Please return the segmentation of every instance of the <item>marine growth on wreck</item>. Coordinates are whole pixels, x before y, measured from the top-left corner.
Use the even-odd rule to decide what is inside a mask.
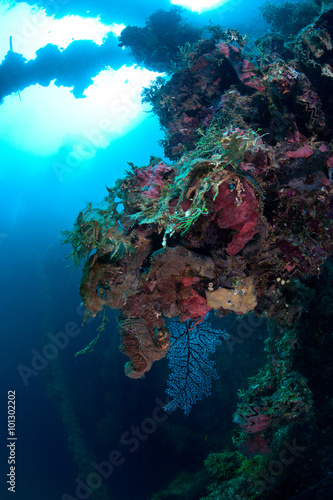
[[[244,34],[212,24],[204,29],[199,40],[194,36],[182,46],[168,69],[168,77],[160,78],[143,93],[143,100],[150,103],[165,133],[163,144],[166,158],[151,157],[147,166],[130,165],[126,176],[107,188],[107,196],[99,205],[87,205],[77,217],[73,230],[64,232],[65,242],[71,244],[73,264],[83,267],[80,294],[88,316],[95,316],[109,308],[119,311],[120,350],[128,357],[125,374],[134,379],[141,378],[160,359],[177,355],[172,346],[181,337],[188,360],[183,372],[186,382],[180,393],[173,391],[171,409],[190,410],[193,384],[201,384],[196,377],[200,366],[213,366],[196,348],[204,350],[211,344],[218,344],[218,335],[227,335],[210,328],[208,313],[223,316],[233,313],[240,316],[250,313],[267,321],[269,333],[266,343],[267,363],[240,395],[235,417],[234,450],[208,456],[205,465],[215,477],[206,498],[266,498],[282,477],[278,474],[265,478],[268,465],[280,455],[290,437],[314,412],[313,394],[295,362],[306,315],[313,299],[314,280],[320,280],[333,248],[333,147],[332,143],[333,11],[329,5],[316,2],[304,14],[306,22],[294,23],[290,38],[278,8],[268,4],[263,13],[274,29],[256,40],[248,40]],[[97,336],[82,352],[93,349]],[[161,66],[166,62],[161,51]]]

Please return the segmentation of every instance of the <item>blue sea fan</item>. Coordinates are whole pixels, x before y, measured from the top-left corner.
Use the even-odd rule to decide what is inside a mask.
[[[166,391],[172,400],[165,405],[164,409],[168,411],[172,411],[178,408],[182,408],[186,415],[190,413],[191,408],[195,402],[200,400],[205,396],[211,395],[212,384],[212,380],[218,378],[215,366],[215,362],[210,358],[211,354],[215,352],[216,348],[221,342],[223,338],[228,338],[228,333],[224,330],[214,330],[208,322],[208,313],[203,321],[195,326],[193,322],[189,320],[184,323],[173,320],[169,327],[171,342],[170,348],[167,355],[170,372]]]

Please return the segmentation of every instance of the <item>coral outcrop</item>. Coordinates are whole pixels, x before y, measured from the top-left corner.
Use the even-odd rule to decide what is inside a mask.
[[[106,306],[120,311],[121,350],[130,358],[125,371],[131,378],[139,378],[151,368],[153,362],[166,356],[170,345],[170,333],[166,326],[166,319],[178,317],[181,323],[190,322],[194,329],[212,308],[217,315],[253,313],[266,319],[269,327],[267,364],[242,395],[234,417],[239,429],[236,444],[249,458],[242,458],[236,451],[234,469],[246,473],[247,480],[230,483],[234,474],[227,471],[223,455],[208,460],[209,468],[218,462],[219,475],[228,477],[228,486],[219,484],[208,498],[259,498],[250,477],[257,479],[268,462],[257,455],[281,452],[282,444],[296,424],[307,421],[313,407],[313,398],[306,379],[295,367],[295,351],[301,336],[300,323],[307,313],[311,299],[310,282],[320,277],[323,267],[333,252],[333,216],[332,75],[333,11],[328,7],[317,11],[312,23],[301,24],[293,38],[287,38],[283,32],[268,33],[247,48],[246,39],[236,31],[210,26],[210,37],[183,47],[167,81],[160,78],[144,92],[143,99],[150,103],[166,133],[163,143],[165,154],[171,161],[153,157],[147,166],[134,167],[109,190],[102,208],[87,207],[80,215],[73,231],[65,233],[66,242],[72,243],[74,261],[84,263],[81,294],[88,313],[94,316]],[[273,8],[274,25],[279,25]]]

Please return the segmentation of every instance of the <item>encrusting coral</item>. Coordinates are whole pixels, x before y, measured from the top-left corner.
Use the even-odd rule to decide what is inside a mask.
[[[214,291],[206,291],[207,306],[215,309],[219,309],[221,308],[243,314],[247,313],[255,308],[257,304],[256,294],[254,286],[254,280],[250,277],[244,278],[238,287],[234,289],[220,288]]]

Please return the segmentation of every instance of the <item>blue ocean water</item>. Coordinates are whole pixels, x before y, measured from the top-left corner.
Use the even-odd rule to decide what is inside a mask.
[[[139,166],[148,164],[151,155],[163,158],[163,149],[158,143],[164,136],[157,119],[146,109],[140,110],[139,99],[134,96],[135,105],[122,102],[122,113],[129,113],[129,119],[104,140],[96,131],[101,119],[105,119],[97,92],[79,103],[70,93],[71,86],[49,89],[47,85],[33,85],[5,96],[0,108],[0,202],[1,206],[0,233],[1,274],[0,283],[1,332],[0,341],[1,472],[0,499],[15,498],[19,500],[55,500],[82,499],[147,500],[170,483],[182,469],[195,474],[209,452],[224,445],[235,405],[234,393],[256,369],[254,365],[239,375],[238,382],[230,376],[239,368],[235,359],[229,359],[220,370],[220,377],[226,381],[224,388],[213,391],[213,397],[197,404],[188,418],[180,412],[161,420],[156,429],[149,428],[150,416],[164,404],[167,373],[166,359],[160,362],[140,381],[125,378],[123,367],[125,359],[118,349],[117,313],[110,312],[107,327],[94,353],[75,358],[74,354],[95,337],[100,318],[90,322],[82,329],[83,309],[79,292],[81,271],[72,269],[65,258],[71,249],[63,245],[61,231],[71,229],[80,210],[89,202],[99,202],[106,194],[106,186],[111,187],[124,173],[130,161]],[[168,9],[173,4],[168,0],[149,1],[127,0],[123,2],[82,0],[52,1],[28,2],[61,19],[69,14],[100,19],[103,24],[119,23],[140,25],[158,8]],[[212,21],[256,36],[269,30],[258,11],[261,1],[232,0],[199,14],[188,10],[186,16],[197,27]],[[28,11],[19,10],[23,2],[10,2],[10,12],[2,12],[4,22],[1,35],[1,53],[3,58],[9,50],[9,38],[13,36],[14,50],[30,59],[29,50],[43,47],[47,40],[30,33]],[[16,394],[16,494],[7,491],[6,477],[8,472],[7,421],[7,394],[11,389]],[[100,470],[96,465],[109,462],[113,452],[114,466],[103,483],[90,491],[81,486],[88,475]],[[258,363],[262,358],[263,327],[244,354]],[[232,333],[233,320],[227,318],[215,325]],[[133,66],[128,53],[120,55],[116,70],[123,64]],[[20,44],[19,29],[24,29],[25,42]],[[94,98],[98,111],[94,122]],[[71,156],[75,147],[82,154]],[[119,115],[113,115],[111,120],[120,120]],[[63,29],[70,31],[70,24]]]

